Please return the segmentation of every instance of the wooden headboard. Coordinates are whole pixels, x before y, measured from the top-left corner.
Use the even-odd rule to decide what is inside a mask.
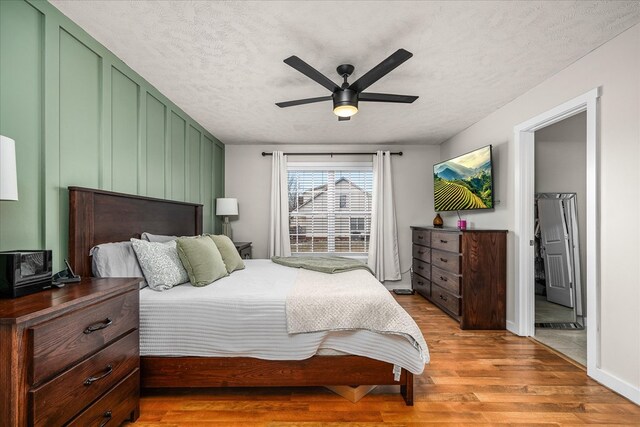
[[[167,235],[195,235],[202,234],[202,205],[92,189],[77,187],[69,187],[69,261],[77,275],[92,276],[90,250],[93,246],[104,243],[126,241],[133,237],[139,238],[142,232]]]

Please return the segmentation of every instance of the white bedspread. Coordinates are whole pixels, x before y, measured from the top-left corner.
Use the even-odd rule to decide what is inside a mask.
[[[416,323],[409,315],[395,300],[384,286],[367,270],[355,270],[333,274],[300,269],[292,291],[287,295],[286,306],[287,329],[289,333],[302,333],[359,329],[388,334],[405,335],[420,349],[426,349],[427,347],[422,334]]]
[[[252,357],[270,360],[301,360],[332,351],[368,357],[397,365],[419,375],[429,359],[428,350],[421,351],[414,346],[409,338],[400,335],[382,334],[365,330],[321,332],[288,335],[285,311],[285,301],[293,286],[299,270],[279,265],[267,260],[245,260],[246,268],[205,287],[196,288],[188,284],[178,286],[168,291],[158,292],[145,288],[140,291],[140,355],[164,356]]]

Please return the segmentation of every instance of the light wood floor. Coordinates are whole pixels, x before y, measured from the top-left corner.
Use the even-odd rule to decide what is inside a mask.
[[[640,408],[588,378],[584,371],[529,339],[517,337],[506,331],[461,331],[452,320],[421,297],[416,295],[396,297],[421,328],[430,348],[431,362],[415,382],[415,407],[405,406],[396,386],[379,387],[359,402],[354,404],[322,388],[232,389],[213,389],[190,391],[168,391],[145,393],[141,401],[141,414],[136,426],[203,426],[290,425],[323,426],[350,423],[370,426],[380,424],[403,426],[434,424],[465,425],[516,424],[539,425],[621,424],[640,425]]]

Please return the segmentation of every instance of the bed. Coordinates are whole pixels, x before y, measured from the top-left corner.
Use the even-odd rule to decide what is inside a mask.
[[[321,338],[321,342],[330,342],[313,356],[297,354],[291,357],[303,360],[291,360],[285,355],[266,355],[259,357],[226,357],[215,353],[204,358],[201,351],[176,353],[166,346],[162,347],[162,336],[155,342],[148,325],[149,344],[141,342],[141,384],[143,388],[194,387],[301,386],[400,385],[400,392],[407,405],[413,405],[413,374],[404,367],[394,375],[394,363],[382,354],[373,358],[343,353],[358,353],[357,349],[342,347],[347,340],[340,341],[340,335],[351,335],[363,342],[373,339],[364,331],[352,331]],[[133,237],[140,238],[141,231],[169,235],[197,235],[202,233],[202,205],[151,198],[77,187],[69,187],[69,260],[78,275],[91,276],[90,249],[97,244],[127,240]],[[166,293],[158,293],[144,288],[140,294],[152,293],[140,300],[151,310],[155,307],[156,312],[168,309]],[[177,299],[184,298],[187,302],[191,290],[186,286],[173,294]],[[224,284],[208,291],[215,294],[212,301],[219,299],[226,289]],[[252,260],[251,272],[265,267],[266,260]],[[247,273],[235,274],[234,280],[247,280]],[[302,347],[308,349],[310,343],[304,342]],[[189,343],[182,342],[183,348],[189,348]],[[343,350],[338,353],[331,351],[336,348]],[[393,341],[399,337],[385,337]]]

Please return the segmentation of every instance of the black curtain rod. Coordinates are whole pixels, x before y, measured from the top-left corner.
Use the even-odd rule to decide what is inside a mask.
[[[284,155],[293,156],[332,156],[330,157],[337,156],[348,155],[352,156],[355,155],[375,155],[378,153],[364,152],[325,152],[317,153],[292,152],[290,153],[284,153]],[[390,152],[390,155],[395,155],[400,156],[404,155],[402,151],[398,152]],[[262,152],[262,156],[270,156],[274,153],[268,152]]]

